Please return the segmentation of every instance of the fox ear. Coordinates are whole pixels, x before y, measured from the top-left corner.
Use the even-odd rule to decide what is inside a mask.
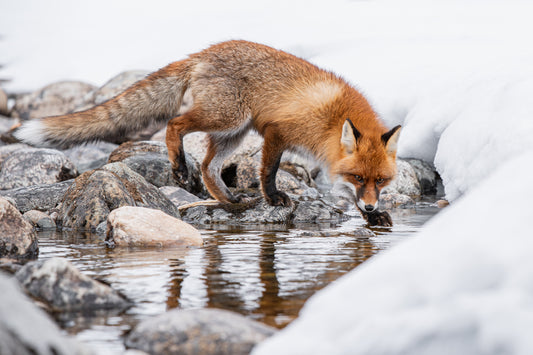
[[[399,134],[401,130],[401,126],[399,125],[398,125],[386,133],[383,134],[381,138],[384,145],[385,145],[387,153],[390,154],[395,154],[397,149],[397,145],[399,137]]]
[[[353,124],[349,118],[347,118],[343,126],[342,130],[341,143],[344,147],[347,153],[349,154],[353,153],[356,145],[362,134],[355,128]]]

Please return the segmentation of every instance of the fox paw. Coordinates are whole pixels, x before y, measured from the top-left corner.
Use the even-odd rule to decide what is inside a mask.
[[[279,191],[277,191],[267,196],[265,196],[265,198],[269,205],[274,206],[280,206],[287,207],[292,206],[292,202],[291,200],[286,193]]]
[[[370,226],[375,226],[392,227],[393,224],[392,219],[388,212],[384,211],[374,211],[376,212],[368,213],[362,213],[363,216]]]

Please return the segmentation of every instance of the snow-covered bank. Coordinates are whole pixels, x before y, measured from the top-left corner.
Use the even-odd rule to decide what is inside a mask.
[[[253,354],[530,354],[533,348],[533,338],[529,335],[533,325],[533,242],[531,236],[533,190],[516,181],[531,174],[533,155],[531,151],[506,164],[478,187],[437,216],[415,237],[375,257],[317,294],[307,302],[298,319],[281,332],[261,345]]]

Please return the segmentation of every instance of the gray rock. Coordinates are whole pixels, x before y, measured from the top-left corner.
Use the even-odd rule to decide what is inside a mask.
[[[180,310],[176,309],[156,317],[141,322],[126,338],[125,343],[126,347],[141,350],[151,354],[165,355],[176,354],[201,354],[206,355],[215,354],[220,355],[225,354],[232,355],[249,354],[254,345],[275,333],[275,329],[232,312],[215,309]]]
[[[401,194],[393,193],[381,193],[379,200],[379,205],[380,209],[389,209],[401,207],[405,207],[414,206],[415,202],[410,196]]]
[[[109,142],[99,142],[95,143],[90,143],[85,145],[77,146],[62,151],[76,166],[79,173],[99,168],[106,164],[112,151],[117,148],[117,145]]]
[[[14,202],[17,209],[23,213],[32,210],[48,211],[54,208],[61,202],[62,198],[69,187],[73,184],[74,180],[68,180],[66,181],[50,184],[37,185],[6,190],[0,190],[0,196],[12,199]]]
[[[154,186],[146,181],[143,177],[132,170],[121,162],[106,165],[99,169],[87,172],[79,176],[63,196],[59,213],[61,226],[76,229],[96,229],[100,223],[106,220],[110,211],[123,206],[137,206],[158,209],[172,216],[178,217],[179,213],[176,206]]]
[[[62,152],[53,149],[33,148],[27,148],[14,151],[4,160],[0,174],[0,189],[11,189],[20,187],[59,182],[73,178],[78,175],[77,171],[74,165]]]
[[[92,353],[86,344],[81,345],[64,334],[46,313],[33,304],[23,293],[13,279],[0,272],[0,354],[5,355],[83,355],[88,355]]]
[[[10,131],[13,127],[14,126],[21,122],[18,118],[12,118],[4,116],[0,113],[0,133],[4,133]]]
[[[16,272],[15,276],[27,293],[32,297],[44,303],[53,311],[91,311],[105,309],[122,310],[130,306],[129,302],[117,292],[107,285],[94,280],[83,274],[67,260],[62,258],[55,258],[30,262]]]
[[[41,211],[33,210],[31,210],[23,214],[23,217],[34,226],[43,229],[51,228],[55,228],[56,226],[55,221],[47,214]]]
[[[3,164],[3,161],[12,154],[12,153],[22,149],[30,148],[32,147],[28,145],[23,143],[17,143],[15,144],[11,144],[0,147],[0,165]]]
[[[268,205],[262,198],[254,198],[251,203],[229,204],[217,204],[203,205],[199,203],[187,208],[185,206],[181,209],[182,219],[190,223],[209,224],[224,224],[231,225],[277,223],[308,223],[331,222],[339,222],[346,219],[342,211],[320,200],[306,200],[300,201],[296,200],[296,196],[292,196],[293,200],[293,205],[289,207],[273,206]]]
[[[187,204],[195,202],[202,201],[199,197],[190,193],[184,189],[176,186],[163,186],[158,189],[177,206],[181,206]]]
[[[4,256],[17,259],[26,258],[36,258],[38,254],[38,241],[32,225],[23,218],[19,211],[4,198],[0,198],[0,257]]]
[[[180,185],[191,193],[207,197],[208,193],[203,184],[200,171],[197,163],[186,153],[186,161],[189,174],[188,182],[179,184],[174,177],[170,163],[168,159],[168,153],[165,143],[154,141],[142,141],[138,142],[127,142],[121,145],[110,154],[109,163],[121,161],[131,169],[141,175],[149,182],[157,187],[168,186],[176,186]]]
[[[397,159],[397,175],[395,179],[387,186],[382,190],[382,193],[395,193],[400,194],[407,195],[413,198],[420,197],[421,193],[420,183],[414,170],[411,165],[407,162],[401,159]]]
[[[424,161],[417,159],[405,159],[412,167],[418,179],[421,189],[422,194],[436,194],[437,190],[438,175],[434,167],[430,164]]]
[[[27,119],[58,115],[62,115],[74,111],[76,107],[83,105],[87,94],[96,88],[92,85],[80,82],[68,81],[51,84],[37,91],[30,94],[19,95],[15,100],[15,104],[13,108],[12,116],[18,118]]]

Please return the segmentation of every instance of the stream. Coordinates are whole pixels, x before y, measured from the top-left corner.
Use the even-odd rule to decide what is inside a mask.
[[[316,292],[376,254],[409,237],[439,210],[432,201],[417,202],[413,208],[393,210],[391,214],[395,223],[394,228],[373,228],[374,235],[356,234],[352,232],[366,223],[359,216],[337,225],[260,225],[225,228],[220,225],[198,226],[204,238],[204,245],[198,248],[178,249],[149,249],[107,248],[99,236],[88,233],[61,231],[39,231],[40,258],[65,257],[84,273],[96,279],[104,281],[133,301],[134,306],[122,313],[100,312],[93,314],[58,314],[56,319],[60,326],[79,340],[90,345],[99,354],[119,354],[124,350],[123,335],[142,320],[174,308],[188,309],[210,307],[234,311],[275,327],[282,328],[295,319],[306,300]]]

